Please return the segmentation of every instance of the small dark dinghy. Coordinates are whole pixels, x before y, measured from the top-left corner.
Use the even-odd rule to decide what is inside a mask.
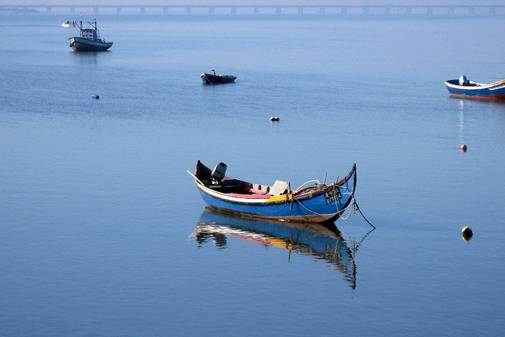
[[[236,76],[231,75],[227,75],[217,74],[216,73],[214,69],[212,69],[212,73],[203,73],[201,74],[201,78],[204,84],[208,85],[219,84],[233,83],[236,79]]]
[[[89,28],[83,28],[83,23],[84,22],[80,21],[78,27],[80,31],[80,37],[72,37],[68,39],[69,45],[74,51],[105,51],[109,49],[113,44],[113,42],[107,42],[103,39],[100,38],[99,32],[96,21],[95,19],[93,22],[88,22]]]
[[[289,182],[277,180],[271,185],[252,183],[225,176],[227,167],[225,163],[220,163],[212,170],[198,161],[194,173],[187,171],[194,179],[196,186],[205,202],[211,207],[240,215],[281,221],[310,222],[322,223],[335,221],[352,203],[356,186],[356,167],[355,163],[346,176],[330,184],[321,183],[317,180],[310,180],[296,189],[292,190]]]
[[[493,100],[505,100],[505,80],[498,81],[490,84],[485,84],[472,81],[468,80],[466,76],[462,75],[459,79],[449,80],[445,81],[445,84],[450,94],[455,96],[478,99]]]
[[[68,20],[64,21],[61,25],[62,27],[67,28],[72,27],[70,26],[75,26],[75,22],[73,21]]]

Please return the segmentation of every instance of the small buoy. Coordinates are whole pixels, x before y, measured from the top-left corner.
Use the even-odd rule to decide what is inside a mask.
[[[473,233],[472,229],[468,226],[464,226],[462,230],[461,231],[461,235],[464,241],[470,241],[473,235]]]
[[[463,152],[467,152],[467,145],[465,144],[461,144],[460,146],[460,150]]]
[[[275,122],[281,121],[280,120],[280,118],[276,116],[272,116],[271,118],[270,116],[270,121]]]
[[[93,95],[92,97],[93,99],[97,99],[97,100],[101,97],[98,95]]]

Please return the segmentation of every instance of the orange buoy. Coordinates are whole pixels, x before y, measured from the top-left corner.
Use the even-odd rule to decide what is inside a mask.
[[[461,144],[460,146],[460,150],[463,152],[467,152],[467,145],[465,144]]]
[[[470,241],[473,235],[473,233],[472,229],[468,226],[464,226],[461,231],[461,235],[464,241]]]

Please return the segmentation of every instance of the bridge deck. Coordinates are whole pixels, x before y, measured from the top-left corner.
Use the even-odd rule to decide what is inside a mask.
[[[119,5],[93,5],[85,4],[63,5],[32,5],[2,4],[0,8],[0,12],[67,13],[75,13],[79,12],[88,13],[146,14],[187,15],[307,15],[368,16],[462,16],[466,17],[479,16],[505,16],[505,5],[397,5],[320,5],[241,5]]]

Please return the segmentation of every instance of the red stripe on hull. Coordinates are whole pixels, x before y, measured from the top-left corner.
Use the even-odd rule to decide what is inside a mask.
[[[482,101],[499,101],[505,103],[505,94],[495,95],[472,95],[460,94],[450,93],[450,98],[466,99]]]

